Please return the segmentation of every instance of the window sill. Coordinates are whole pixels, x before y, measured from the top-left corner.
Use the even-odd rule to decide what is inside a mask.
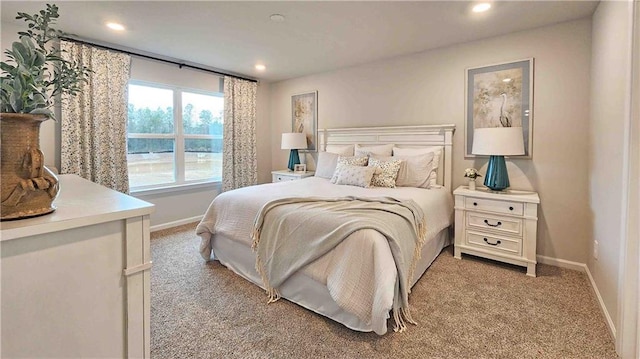
[[[201,182],[162,186],[150,188],[138,189],[133,189],[130,191],[130,195],[135,196],[143,196],[176,192],[191,190],[202,189],[206,188],[213,189],[220,191],[222,185],[221,181],[210,181],[206,182]]]

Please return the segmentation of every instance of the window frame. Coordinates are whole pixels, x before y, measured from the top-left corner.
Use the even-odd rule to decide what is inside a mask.
[[[199,187],[203,185],[214,184],[220,184],[222,180],[214,178],[195,180],[185,180],[185,140],[190,139],[223,139],[223,135],[189,134],[184,134],[182,113],[183,109],[182,102],[182,96],[183,92],[224,98],[224,93],[220,92],[215,92],[173,85],[140,80],[130,79],[127,86],[132,85],[143,86],[169,90],[173,91],[173,120],[174,124],[173,133],[130,133],[127,127],[127,140],[139,138],[142,139],[174,139],[174,182],[130,187],[130,193],[152,192],[165,191],[187,188]]]

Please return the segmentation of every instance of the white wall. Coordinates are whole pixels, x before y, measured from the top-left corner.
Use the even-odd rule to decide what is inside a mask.
[[[626,204],[623,209],[623,214],[626,218],[626,226],[623,222],[623,233],[620,249],[620,272],[619,289],[618,312],[616,327],[617,331],[616,348],[621,358],[640,358],[640,220],[640,157],[640,2],[635,1],[633,5],[633,21],[631,73],[630,77],[631,81],[629,121],[625,128],[628,144],[625,148],[625,152],[628,158],[626,162],[627,167],[624,171],[624,176],[628,179],[626,195],[626,202],[623,195],[623,200]]]
[[[287,161],[287,152],[279,149],[279,135],[290,130],[290,95],[310,90],[318,90],[319,128],[368,126],[455,123],[453,160],[454,187],[464,184],[463,172],[466,167],[486,168],[487,159],[464,160],[464,80],[466,68],[535,57],[533,132],[533,159],[508,161],[512,189],[537,189],[541,198],[538,229],[538,254],[581,263],[587,260],[588,244],[591,240],[591,217],[588,204],[588,137],[591,25],[590,18],[425,52],[417,54],[271,84],[271,104],[273,169],[282,169]]]
[[[218,182],[204,187],[188,188],[172,191],[156,193],[157,192],[132,194],[133,196],[140,199],[155,204],[155,212],[150,216],[152,229],[156,230],[196,221],[203,215],[211,202],[221,191],[221,186]]]
[[[631,25],[629,16],[632,3],[626,2],[605,1],[600,3],[593,17],[591,79],[591,114],[589,122],[589,162],[588,171],[590,192],[589,205],[592,217],[593,237],[599,244],[599,253],[597,261],[592,255],[588,256],[587,265],[600,294],[609,316],[615,321],[618,311],[618,286],[620,253],[623,223],[625,148],[625,123],[629,122],[630,41]],[[593,242],[589,241],[589,253],[593,252]]]

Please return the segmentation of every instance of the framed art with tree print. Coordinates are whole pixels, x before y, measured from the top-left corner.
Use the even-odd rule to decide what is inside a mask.
[[[292,132],[297,133],[305,133],[307,140],[307,149],[302,149],[299,151],[310,152],[317,152],[317,91],[304,93],[291,96],[292,112]]]
[[[523,139],[525,147],[525,154],[520,156],[513,156],[520,158],[532,158],[533,90],[534,58],[474,68],[466,69],[465,82],[466,93],[465,102],[465,158],[476,157],[472,153],[473,136],[475,128],[500,127],[523,127]]]

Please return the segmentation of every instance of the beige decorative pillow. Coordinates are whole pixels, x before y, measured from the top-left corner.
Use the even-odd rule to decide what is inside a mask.
[[[396,180],[402,161],[403,160],[394,160],[384,161],[371,157],[368,162],[368,166],[372,167],[377,169],[373,176],[372,180],[371,185],[377,187],[381,187],[396,188]]]
[[[433,158],[431,171],[429,175],[429,182],[427,188],[437,186],[437,170],[439,166],[440,158],[442,153],[443,147],[441,146],[429,146],[431,147],[408,148],[403,148],[393,147],[393,156],[413,156],[431,153],[433,153]]]
[[[339,171],[341,166],[347,165],[356,166],[367,166],[368,161],[368,157],[357,157],[359,156],[346,157],[340,156],[338,159],[336,168],[333,175],[331,179],[331,183],[336,183],[338,177]]]
[[[393,144],[363,146],[356,143],[355,148],[355,156],[367,156],[371,155],[386,156],[391,156],[394,146]]]
[[[370,187],[375,170],[373,167],[361,166],[345,165],[341,165],[337,171],[338,175],[337,177],[336,184],[341,185],[349,185],[363,187],[367,188]]]
[[[333,153],[343,156],[353,156],[354,154],[354,145],[326,145],[326,152]]]

